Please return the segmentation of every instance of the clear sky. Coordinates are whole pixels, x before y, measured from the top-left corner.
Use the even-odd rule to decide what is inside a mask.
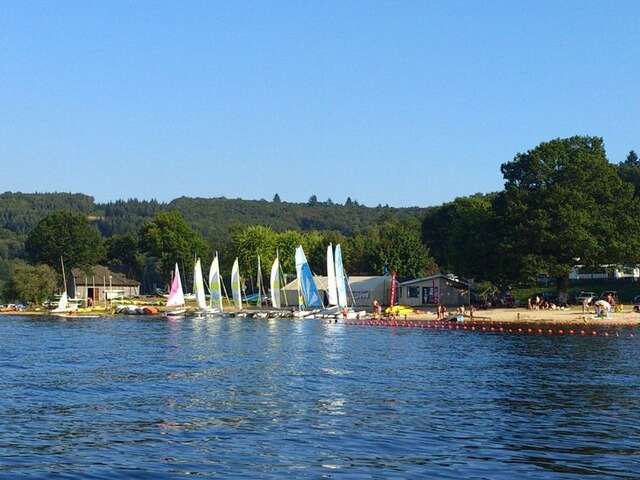
[[[312,194],[341,203],[348,195],[364,204],[433,205],[467,194],[497,190],[503,186],[499,165],[544,140],[576,134],[603,135],[611,161],[622,161],[630,149],[640,150],[640,1],[395,1],[180,1],[13,1],[3,1],[0,10],[0,190],[85,192],[100,201],[133,197],[166,200],[179,196],[218,196],[271,199],[276,191],[287,201],[305,201]]]

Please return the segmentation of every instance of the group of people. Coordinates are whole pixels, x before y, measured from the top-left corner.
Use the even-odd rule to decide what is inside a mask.
[[[605,299],[594,300],[593,296],[585,298],[582,305],[583,314],[588,313],[590,305],[593,305],[594,310],[596,317],[607,317],[612,312],[616,305],[616,299],[614,295],[610,292],[606,294]]]
[[[528,299],[527,308],[530,310],[551,310],[562,309],[566,306],[561,306],[551,301],[550,301],[539,295],[534,295]]]

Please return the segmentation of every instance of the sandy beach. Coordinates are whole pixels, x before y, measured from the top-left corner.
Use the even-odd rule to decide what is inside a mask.
[[[581,307],[573,307],[562,310],[530,310],[523,308],[507,308],[480,310],[474,312],[473,320],[478,322],[523,323],[573,324],[614,325],[624,325],[631,326],[640,325],[640,314],[633,312],[632,307],[628,306],[619,313],[611,313],[608,318],[596,318],[593,311],[583,315]],[[406,316],[410,320],[417,320],[432,321],[436,319],[435,313],[423,312]],[[464,319],[470,320],[468,313]]]

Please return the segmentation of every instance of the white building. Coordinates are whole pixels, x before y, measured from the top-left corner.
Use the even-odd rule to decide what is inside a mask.
[[[632,279],[636,281],[640,280],[640,269],[637,265],[631,266],[609,265],[601,265],[597,267],[586,267],[582,265],[576,265],[571,271],[569,275],[570,280],[574,281],[583,280]]]
[[[469,305],[469,283],[452,275],[446,275],[441,273],[422,278],[401,282],[398,287],[398,304],[409,306],[432,306],[440,304],[448,306]]]

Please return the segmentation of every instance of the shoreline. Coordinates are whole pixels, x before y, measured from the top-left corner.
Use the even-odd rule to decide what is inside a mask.
[[[621,312],[611,313],[608,318],[596,318],[593,312],[583,314],[581,308],[577,307],[563,310],[530,310],[522,308],[505,308],[482,310],[475,311],[473,317],[466,313],[464,322],[486,323],[529,324],[569,325],[574,324],[612,326],[640,326],[640,313],[633,312],[629,306]],[[432,322],[437,321],[436,314],[428,311],[417,312],[395,317],[382,317],[381,321],[403,320],[417,322]],[[22,316],[26,317],[45,316],[56,316],[47,311],[38,311],[28,310],[22,311],[0,312],[0,316]],[[77,312],[80,319],[84,315],[93,315],[100,317],[108,318],[120,315],[109,311],[101,310]],[[163,316],[164,311],[160,311],[158,315],[122,315],[129,317],[151,317]],[[361,319],[373,320],[371,313]],[[231,309],[228,313],[234,313]]]

